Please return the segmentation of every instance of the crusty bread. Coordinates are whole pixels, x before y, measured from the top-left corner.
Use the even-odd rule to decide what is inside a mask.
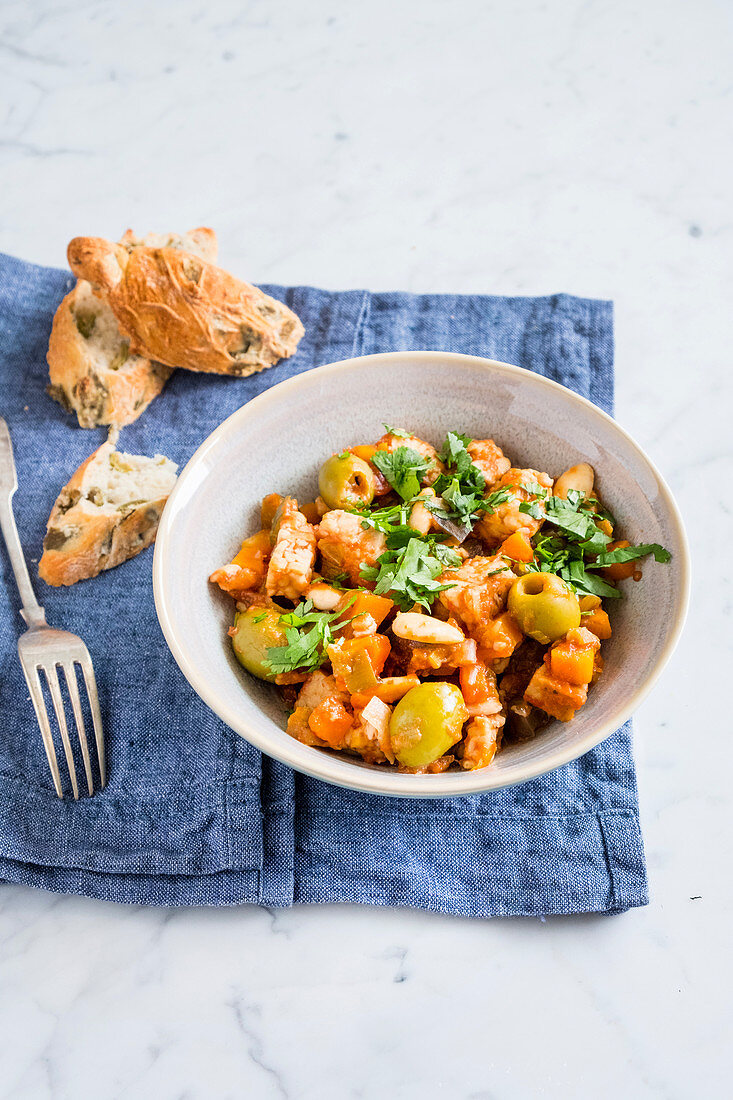
[[[162,389],[173,369],[130,351],[129,342],[121,333],[111,309],[105,300],[95,295],[89,282],[82,279],[62,301],[55,315],[47,354],[50,376],[49,394],[69,411],[75,411],[80,427],[91,428],[101,425],[123,426],[135,420]],[[140,239],[129,229],[119,243],[128,253],[136,248],[164,246],[194,252],[207,260],[215,260],[217,251],[216,235],[212,229],[199,228],[182,235],[150,234]]]
[[[239,376],[251,375],[294,353],[304,330],[299,318],[283,304],[210,263],[184,251],[163,247],[135,247],[131,250],[103,239],[86,237],[72,240],[67,251],[70,267],[78,277],[89,281],[108,303],[133,352],[167,364],[193,370]]]
[[[49,394],[69,411],[75,412],[81,428],[93,428],[99,425],[123,426],[135,420],[162,389],[173,369],[131,353],[128,342],[121,334],[114,316],[106,302],[96,296],[88,282],[80,281],[62,301],[55,315],[47,355],[50,377]]]
[[[150,233],[140,238],[129,228],[118,242],[129,251],[138,247],[161,248],[174,248],[192,253],[211,263],[215,263],[218,255],[218,243],[215,231],[211,228],[199,227],[181,235],[171,233],[167,234]]]
[[[152,458],[117,452],[112,442],[106,442],[78,468],[57,498],[48,521],[43,554],[39,564],[39,576],[51,586],[71,585],[111,568],[136,555],[154,541],[162,509],[175,483],[177,466],[159,454]]]

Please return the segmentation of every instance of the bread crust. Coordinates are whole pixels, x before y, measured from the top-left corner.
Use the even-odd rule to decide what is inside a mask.
[[[218,243],[215,231],[207,227],[198,227],[181,236],[176,234],[159,234],[151,233],[139,238],[132,229],[128,229],[120,239],[119,244],[129,251],[133,248],[142,247],[174,247],[194,252],[209,263],[216,263],[218,251]]]
[[[83,462],[61,491],[53,507],[48,521],[43,554],[39,563],[39,576],[50,586],[68,586],[112,568],[137,555],[154,541],[167,494],[158,499],[144,502],[124,513],[120,511],[110,514],[92,508],[81,494],[85,473],[92,462],[102,453],[114,451],[112,443],[105,443]]]
[[[178,249],[138,247],[129,252],[124,247],[100,238],[72,239],[68,249],[69,265],[76,276],[91,282],[95,289],[106,298],[133,352],[174,367],[243,377],[264,369],[293,354],[305,329],[297,316],[287,306],[199,257]]]
[[[84,295],[85,283],[79,283],[64,297],[55,314],[47,354],[50,381],[49,394],[68,410],[76,413],[80,428],[93,428],[100,425],[124,426],[136,420],[163,388],[173,369],[144,357],[130,355],[119,369],[106,368],[95,361],[88,342],[77,325],[76,314],[78,306]]]
[[[129,341],[124,340],[109,305],[93,295],[91,283],[81,279],[58,307],[54,319],[47,356],[50,378],[49,394],[69,411],[75,412],[80,426],[87,429],[106,424],[121,427],[136,420],[163,388],[173,369],[148,357],[129,353]],[[208,227],[199,227],[184,234],[149,234],[141,238],[128,228],[115,249],[127,254],[140,247],[164,246],[193,252],[210,262],[216,261],[218,244],[215,232]],[[101,321],[110,341],[119,349],[120,355],[111,350],[107,359],[88,339],[90,333],[83,331],[83,317],[89,318],[89,300],[94,302],[94,310],[102,313]]]

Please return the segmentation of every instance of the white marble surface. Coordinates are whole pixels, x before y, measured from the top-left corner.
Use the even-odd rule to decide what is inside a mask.
[[[0,1097],[213,1100],[241,1097],[518,1100],[522,1098],[717,1097],[730,1089],[731,721],[717,685],[730,679],[731,545],[732,174],[731,6],[714,0],[632,0],[340,2],[42,2],[6,0],[0,8],[1,157],[0,249],[58,265],[73,234],[211,224],[220,232],[223,263],[253,281],[309,282],[329,286],[524,293],[567,291],[616,299],[618,415],[667,475],[688,523],[697,572],[689,625],[679,650],[637,718],[637,756],[652,895],[649,907],[617,917],[475,923],[409,912],[331,908],[282,912],[130,909],[0,887]]]

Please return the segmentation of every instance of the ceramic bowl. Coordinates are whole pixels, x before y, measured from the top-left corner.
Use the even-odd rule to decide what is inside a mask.
[[[672,652],[683,624],[688,598],[688,552],[682,522],[667,485],[640,447],[607,415],[566,388],[519,367],[469,356],[431,352],[403,352],[368,356],[323,366],[278,384],[236,411],[205,440],[185,467],[165,508],[156,543],[153,569],[156,609],[165,638],[180,668],[200,697],[226,724],[263,752],[305,773],[341,786],[388,795],[434,797],[468,794],[520,783],[579,757],[614,732],[628,718],[653,685]],[[504,748],[488,769],[416,776],[362,763],[354,758],[305,746],[286,735],[286,712],[276,689],[251,677],[236,662],[227,636],[234,604],[206,581],[211,572],[236,554],[243,536],[257,531],[260,499],[270,492],[293,493],[302,501],[315,498],[319,465],[330,453],[381,436],[384,421],[402,426],[439,446],[448,429],[495,439],[516,466],[543,469],[556,477],[568,466],[584,460],[596,468],[598,492],[631,542],[659,542],[672,551],[672,562],[666,565],[645,561],[643,581],[624,583],[625,599],[612,609],[613,638],[603,644],[604,675],[572,723],[553,722],[533,741]]]

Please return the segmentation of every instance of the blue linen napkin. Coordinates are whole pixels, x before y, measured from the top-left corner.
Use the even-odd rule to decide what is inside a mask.
[[[6,555],[0,550],[0,699],[0,879],[121,902],[174,905],[255,903],[267,906],[337,902],[405,906],[477,917],[620,911],[647,903],[646,880],[629,725],[578,761],[518,787],[472,797],[422,801],[385,798],[333,788],[263,757],[205,707],[177,669],[160,632],[153,607],[150,550],[122,567],[65,590],[35,584],[50,621],[84,636],[94,659],[107,738],[109,781],[103,793],[77,802],[56,799],[16,652],[19,601]],[[346,292],[272,286],[264,288],[298,312],[307,331],[295,357],[264,373],[240,381],[179,371],[139,421],[124,430],[122,447],[134,453],[164,453],[182,466],[214,427],[247,400],[283,379],[322,363],[374,352],[417,348],[470,353],[520,364],[567,385],[608,411],[612,410],[612,304],[562,295],[534,298]],[[84,431],[47,396],[45,354],[53,313],[73,281],[67,273],[0,256],[0,411],[10,425],[20,480],[14,506],[26,556],[34,564],[40,556],[45,524],[55,497],[74,469],[105,438],[104,430]]]

